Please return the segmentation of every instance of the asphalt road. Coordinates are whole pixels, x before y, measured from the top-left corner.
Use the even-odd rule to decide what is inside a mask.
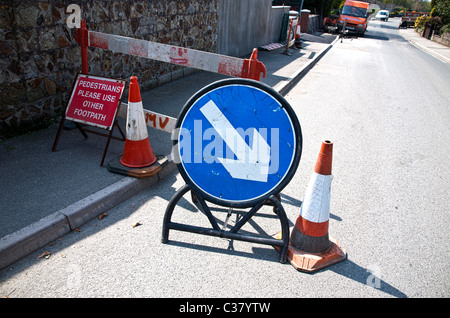
[[[303,131],[303,153],[297,173],[281,194],[282,203],[292,226],[297,218],[304,192],[314,167],[322,140],[333,141],[333,174],[330,209],[330,233],[347,251],[348,259],[313,274],[298,272],[289,263],[279,264],[277,252],[271,246],[175,231],[171,231],[168,244],[161,244],[161,228],[165,209],[174,192],[186,183],[178,173],[164,179],[154,188],[150,188],[113,209],[101,220],[96,219],[10,267],[0,272],[0,296],[16,297],[240,297],[296,298],[301,297],[450,297],[449,224],[449,135],[450,66],[411,45],[399,35],[395,21],[383,22],[373,21],[365,38],[347,38],[335,45],[286,96],[298,117]],[[273,234],[279,232],[279,222],[270,207],[266,207],[242,229],[247,232]],[[207,226],[208,222],[186,195],[174,212],[173,221]],[[220,208],[214,213],[224,221],[227,209]],[[47,257],[36,258],[47,251],[52,254]],[[237,218],[234,214],[228,223],[233,224]]]

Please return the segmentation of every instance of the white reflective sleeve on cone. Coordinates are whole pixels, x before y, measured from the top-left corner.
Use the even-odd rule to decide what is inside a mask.
[[[128,140],[139,141],[148,137],[147,125],[146,127],[144,112],[143,111],[142,102],[133,103],[135,102],[128,102],[128,114],[126,128],[126,135]]]
[[[326,222],[329,218],[330,197],[331,187],[332,175],[321,175],[313,172],[309,183],[306,190],[304,200],[301,207],[300,214],[303,218],[311,222],[320,223]]]

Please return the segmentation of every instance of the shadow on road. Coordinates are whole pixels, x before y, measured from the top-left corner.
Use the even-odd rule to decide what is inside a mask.
[[[408,296],[401,291],[380,278],[378,271],[374,268],[365,268],[355,263],[349,259],[345,259],[347,260],[328,268],[336,273],[373,288],[381,291],[385,293],[394,297],[401,298],[405,298]]]

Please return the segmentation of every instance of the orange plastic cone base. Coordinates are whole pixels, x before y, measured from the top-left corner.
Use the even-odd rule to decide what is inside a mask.
[[[128,167],[139,168],[149,166],[155,163],[157,159],[154,155],[150,145],[149,139],[148,138],[138,141],[132,141],[127,139],[125,145],[123,155],[120,161],[121,164]]]
[[[347,256],[346,252],[335,239],[330,236],[330,247],[325,251],[321,253],[316,254],[312,253],[307,253],[299,250],[290,244],[289,245],[287,253],[287,257],[293,267],[300,271],[311,273],[336,263],[345,260]],[[281,232],[273,236],[278,239],[281,239]],[[280,247],[273,247],[278,250]]]

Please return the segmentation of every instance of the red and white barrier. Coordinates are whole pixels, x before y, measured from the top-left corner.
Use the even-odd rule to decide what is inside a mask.
[[[288,55],[292,55],[289,52],[289,48],[295,44],[299,39],[297,41],[297,35],[296,37],[297,31],[297,26],[299,23],[299,19],[292,16],[290,16],[290,20],[287,34],[287,38],[285,50],[282,54]],[[294,47],[297,48],[297,46]]]
[[[242,59],[185,48],[159,43],[142,40],[121,36],[91,31],[89,33],[89,46],[110,50],[114,52],[123,53],[156,60],[173,64],[176,64],[212,72],[241,77],[244,64],[244,60]]]
[[[206,71],[218,73],[231,76],[260,80],[262,74],[265,78],[266,72],[265,65],[256,59],[255,48],[250,59],[243,59],[197,50],[165,44],[132,38],[123,36],[108,34],[87,30],[85,21],[81,20],[81,28],[77,30],[76,40],[82,46],[82,68],[85,73],[87,69],[87,46],[95,47],[109,50],[120,53],[133,55],[156,60],[173,64],[181,65]]]
[[[144,114],[144,118],[146,126],[159,130],[164,131],[170,133],[174,130],[176,122],[176,118],[145,109],[143,109]],[[120,108],[118,112],[118,116],[122,118],[127,118],[127,112],[128,104],[121,102]]]
[[[263,63],[257,60],[257,49],[254,49],[250,59],[243,59],[202,51],[165,44],[116,35],[107,34],[99,32],[91,31],[87,29],[85,20],[81,20],[81,26],[77,31],[75,39],[81,45],[82,67],[82,72],[88,75],[88,70],[87,47],[93,47],[110,50],[114,52],[133,55],[141,57],[184,66],[231,76],[254,79],[260,81],[261,75],[266,76],[266,69]],[[171,133],[176,125],[176,118],[175,118],[144,109],[144,116],[146,125],[150,127]],[[121,118],[127,118],[127,105],[122,103],[118,113]]]

